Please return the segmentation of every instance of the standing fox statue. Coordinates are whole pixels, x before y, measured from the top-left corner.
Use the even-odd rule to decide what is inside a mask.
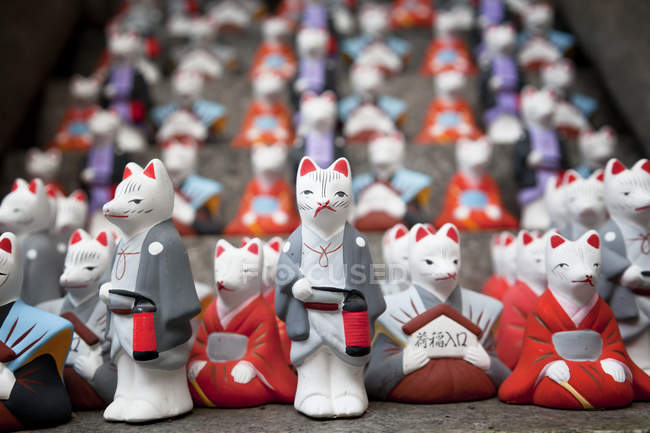
[[[634,400],[648,400],[650,396],[650,379],[628,356],[612,311],[598,294],[595,286],[601,271],[601,244],[599,236],[593,229],[574,242],[552,232],[546,235],[546,268],[548,288],[540,297],[527,320],[521,356],[513,372],[499,389],[499,399],[511,403],[528,404],[567,409],[599,409],[626,406]]]
[[[112,421],[141,422],[176,416],[192,410],[192,402],[186,379],[185,366],[190,349],[189,342],[192,332],[190,320],[202,310],[197,296],[188,258],[184,245],[171,219],[174,193],[172,182],[162,162],[155,158],[143,169],[135,163],[129,163],[124,171],[123,179],[117,187],[114,199],[104,205],[103,211],[106,218],[119,228],[124,234],[117,246],[109,281],[101,286],[100,296],[110,309],[108,333],[111,344],[111,359],[117,366],[118,380],[114,399],[104,412],[104,419]]]
[[[499,318],[502,306],[499,301],[458,286],[458,273],[460,269],[460,257],[459,232],[453,224],[444,224],[436,234],[431,225],[416,224],[409,233],[409,263],[412,283],[408,290],[386,297],[387,309],[378,319],[370,364],[366,372],[366,386],[371,397],[376,399],[416,403],[434,403],[475,400],[494,396],[500,384],[510,372],[493,354],[489,354],[492,328]]]
[[[370,346],[375,320],[385,309],[385,303],[378,285],[373,281],[371,273],[372,261],[367,241],[359,232],[346,222],[352,203],[351,169],[347,159],[339,158],[326,169],[321,168],[311,159],[305,156],[299,164],[296,186],[297,201],[302,223],[284,244],[278,265],[275,303],[277,315],[286,323],[287,334],[291,340],[291,361],[297,369],[298,381],[294,406],[301,413],[316,418],[349,417],[362,415],[367,408],[368,401],[364,384],[364,368],[369,360]]]

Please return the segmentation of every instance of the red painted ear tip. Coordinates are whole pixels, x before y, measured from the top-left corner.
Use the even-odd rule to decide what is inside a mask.
[[[399,227],[396,232],[395,235],[395,239],[398,239],[404,236],[407,232],[403,227]]]
[[[108,241],[106,232],[102,231],[103,232],[100,232],[96,239],[101,245],[106,246],[108,245]]]
[[[555,248],[564,243],[565,241],[561,236],[557,235],[553,235],[550,240],[552,248]]]
[[[12,253],[12,244],[10,239],[6,237],[0,241],[0,249],[1,249],[10,254]]]
[[[598,235],[597,234],[593,234],[587,239],[587,243],[593,247],[597,249],[599,249],[600,245],[600,239]]]
[[[54,198],[58,197],[57,196],[57,188],[52,185],[47,185],[46,189],[46,193],[49,197]]]
[[[524,245],[528,245],[529,244],[533,241],[533,237],[528,233],[524,233],[523,236],[523,241]]]
[[[124,169],[123,176],[122,180],[123,180],[131,176],[132,174],[131,170],[127,167]]]
[[[435,235],[436,232],[434,226],[430,224],[427,224],[426,227],[427,230],[430,234]]]
[[[79,230],[75,230],[70,239],[70,245],[73,245],[81,241],[82,239],[81,232],[80,234]]]
[[[11,190],[12,192],[18,189],[19,187],[19,182],[16,180],[15,180],[12,185]]]
[[[280,250],[280,242],[278,241],[274,241],[269,244],[269,245],[271,248],[277,252],[281,251]]]
[[[34,194],[36,193],[37,183],[36,185],[36,180],[32,180],[29,185],[29,191]]]
[[[567,184],[570,184],[576,181],[577,179],[577,177],[573,174],[569,174],[569,175],[567,179]]]
[[[428,235],[429,233],[423,226],[419,227],[416,233],[416,242],[418,242]]]
[[[316,171],[316,167],[312,160],[307,158],[308,159],[304,159],[300,167],[300,176],[303,176],[311,172]]]
[[[147,166],[143,172],[144,175],[153,179],[156,179],[156,175],[154,166],[153,162],[150,162]]]
[[[615,160],[613,164],[612,163],[611,173],[615,175],[616,175],[624,171],[625,171],[625,167],[623,165],[619,160]]]
[[[601,182],[604,182],[604,174],[605,173],[601,172],[597,175],[596,179]]]
[[[642,169],[648,173],[650,173],[650,161],[646,160],[644,164],[641,166],[641,170]]]
[[[348,165],[346,161],[344,160],[339,160],[335,165],[333,169],[338,172],[342,174],[346,177],[348,177],[349,173]]]
[[[450,227],[447,232],[447,236],[455,242],[458,243],[458,234],[457,230],[453,227]]]
[[[504,242],[505,245],[508,246],[512,244],[514,240],[515,239],[511,236],[507,236]]]
[[[257,255],[259,253],[259,249],[257,244],[255,243],[253,243],[246,249],[253,254]]]
[[[222,246],[218,246],[217,248],[216,255],[217,258],[221,256],[225,250],[226,249]]]

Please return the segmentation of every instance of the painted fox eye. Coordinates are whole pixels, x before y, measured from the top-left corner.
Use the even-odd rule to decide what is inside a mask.
[[[425,259],[425,263],[428,265],[432,265],[433,263],[433,261],[429,259]]]
[[[593,266],[594,268],[598,269],[600,267],[600,263],[594,263]]]
[[[309,190],[303,190],[302,193],[304,195],[309,195],[313,194],[313,191]]]
[[[629,196],[630,192],[623,192],[624,197],[625,196]]]
[[[555,266],[557,267],[554,268],[558,268],[563,269],[568,267],[570,266],[566,263],[561,263]]]
[[[460,262],[458,261],[460,260],[456,259],[452,262],[456,265]]]
[[[84,269],[88,271],[92,271],[97,267],[93,266],[88,266],[84,268]]]
[[[342,191],[339,191],[335,193],[336,196],[342,198],[347,196],[347,194],[346,193]]]
[[[142,201],[142,199],[133,199],[128,201],[130,202],[128,203],[140,204]]]

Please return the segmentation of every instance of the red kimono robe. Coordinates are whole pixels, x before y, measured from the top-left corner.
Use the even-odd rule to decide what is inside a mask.
[[[283,179],[279,179],[267,190],[258,179],[253,178],[247,186],[241,200],[237,215],[224,229],[224,234],[245,236],[262,237],[269,235],[292,233],[301,223],[295,207],[295,196],[289,184]],[[279,224],[273,221],[272,215],[276,210],[281,210],[287,213],[287,219],[285,223]],[[252,212],[257,216],[252,224],[244,223],[243,218],[248,212]]]
[[[294,138],[293,128],[291,124],[291,115],[285,104],[281,102],[277,102],[270,104],[261,100],[254,100],[250,104],[239,132],[231,143],[231,147],[251,147],[255,144],[261,144],[272,145],[279,142],[286,144],[292,143]],[[250,137],[248,132],[252,130],[256,130],[256,137]]]
[[[492,274],[485,283],[481,289],[481,293],[499,300],[501,300],[510,287],[510,286],[506,279],[501,276],[496,274]]]
[[[435,14],[431,0],[393,0],[390,11],[390,20],[392,28],[400,28],[431,27]]]
[[[295,73],[297,61],[294,53],[290,45],[284,43],[262,42],[259,46],[252,61],[249,73],[249,78],[253,78],[264,71],[271,71],[276,73],[285,80],[291,79]]]
[[[436,38],[430,44],[425,55],[425,59],[420,69],[420,73],[427,76],[434,75],[447,71],[457,71],[467,75],[476,73],[476,67],[465,43],[462,39],[453,37],[454,38]]]
[[[476,125],[471,107],[465,100],[457,99],[452,102],[444,100],[440,98],[436,98],[430,104],[421,130],[415,138],[416,143],[421,144],[450,144],[462,137],[475,138],[481,135],[480,131]],[[440,125],[440,132],[434,132],[431,129],[433,125]],[[460,127],[462,125],[467,125],[467,129],[463,131]]]
[[[459,230],[488,230],[517,228],[517,219],[505,210],[498,187],[492,176],[485,174],[477,185],[471,185],[466,177],[461,173],[457,173],[451,178],[446,191],[444,205],[441,213],[434,223],[435,227],[440,227],[446,223],[454,223]],[[484,209],[489,205],[497,206],[501,211],[501,217],[495,220],[488,217]],[[471,210],[468,217],[464,219],[457,219],[454,215],[454,211],[461,206],[466,206]]]
[[[85,152],[92,146],[92,136],[89,129],[88,123],[90,118],[99,108],[96,104],[84,107],[72,107],[67,110],[56,132],[52,141],[47,147],[55,147],[64,150]]]
[[[244,407],[276,402],[291,403],[294,399],[298,379],[285,360],[278,332],[275,313],[260,295],[234,317],[224,329],[218,314],[216,300],[211,304],[199,329],[187,365],[195,361],[203,361],[207,362],[194,381],[190,382],[190,392],[196,405],[214,407]],[[221,362],[213,361],[208,357],[207,350],[208,338],[210,334],[217,332],[234,333],[249,337],[246,352],[241,359]],[[241,361],[247,361],[254,366],[258,373],[248,384],[235,383],[231,374],[232,370]]]
[[[600,334],[602,341],[602,353],[596,361],[565,361],[569,368],[571,376],[567,384],[576,390],[593,408],[609,408],[625,406],[635,400],[650,400],[650,378],[629,359],[618,329],[618,325],[609,306],[600,298],[591,310],[577,327],[555,298],[551,291],[547,290],[539,299],[527,322],[521,357],[514,371],[502,385],[499,391],[499,398],[504,402],[524,404],[533,404],[555,408],[580,409],[584,407],[564,386],[545,376],[538,379],[545,366],[551,362],[563,359],[556,350],[552,340],[554,334],[562,331],[592,330]],[[611,376],[603,371],[600,361],[607,358],[618,360],[629,367],[633,378],[633,384],[628,379],[621,383],[615,382]]]
[[[537,294],[524,282],[517,280],[515,284],[507,291],[501,300],[503,304],[503,308],[496,337],[496,348],[497,355],[511,371],[516,365],[521,353],[526,322],[538,299]]]

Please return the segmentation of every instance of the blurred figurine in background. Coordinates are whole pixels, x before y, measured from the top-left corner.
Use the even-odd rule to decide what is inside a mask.
[[[604,168],[608,160],[614,156],[614,152],[618,142],[617,136],[614,130],[608,126],[604,126],[597,130],[588,129],[581,132],[578,139],[578,146],[581,158],[581,164],[574,169],[585,178],[590,175],[596,170],[600,168]]]
[[[566,192],[564,180],[564,172],[562,171],[551,177],[547,181],[543,197],[544,208],[548,214],[550,222],[549,227],[565,234],[570,224],[568,210],[566,203]]]
[[[115,111],[124,122],[138,127],[144,126],[151,103],[148,85],[142,73],[136,65],[137,56],[140,48],[140,41],[136,35],[127,33],[115,33],[110,35],[108,47],[110,52],[110,62],[106,67],[105,78],[100,95],[100,105],[105,109],[109,108]]]
[[[458,14],[453,11],[444,11],[437,14],[434,30],[436,35],[430,44],[425,55],[424,60],[420,68],[420,73],[427,76],[436,75],[448,71],[454,71],[464,75],[469,75],[476,72],[476,67],[474,64],[468,48],[464,41],[459,35],[460,31],[467,25],[465,14]]]
[[[508,368],[513,369],[519,359],[523,345],[526,322],[538,299],[546,289],[547,283],[545,261],[545,239],[540,233],[521,230],[517,236],[516,245],[516,270],[517,278],[515,284],[510,287],[501,300],[504,306],[496,334],[496,352],[499,357]]]
[[[399,223],[387,230],[382,237],[382,251],[387,273],[384,280],[381,284],[382,292],[385,296],[404,291],[410,286],[410,280],[408,260],[408,228],[403,224]]]
[[[81,166],[80,179],[88,194],[89,200],[88,212],[90,216],[89,231],[93,234],[107,227],[107,221],[103,216],[101,210],[104,204],[113,198],[115,188],[121,178],[121,174],[129,158],[127,154],[122,151],[118,142],[121,123],[119,116],[115,112],[106,110],[99,110],[90,118],[89,125],[91,133],[93,137],[92,146],[82,160]]]
[[[347,143],[367,143],[374,134],[385,134],[397,132],[397,128],[403,125],[406,114],[407,106],[404,100],[384,94],[385,79],[384,73],[375,66],[356,65],[351,68],[350,78],[353,94],[340,100],[339,105],[339,117],[343,125],[343,134]]]
[[[251,158],[254,176],[247,186],[242,196],[237,214],[232,222],[225,227],[224,233],[230,235],[262,236],[291,233],[299,224],[299,218],[295,208],[293,190],[282,176],[286,165],[287,153],[286,147],[280,144],[270,146],[259,146],[252,149]]]
[[[453,223],[460,230],[510,229],[518,226],[517,219],[505,209],[498,186],[487,169],[492,156],[493,146],[484,136],[475,140],[461,138],[456,145],[456,158],[457,172],[449,182],[446,192],[442,212],[435,221],[435,225],[439,227],[448,222]]]
[[[294,137],[291,115],[289,109],[282,99],[282,95],[286,82],[274,72],[267,70],[262,70],[252,80],[254,98],[248,107],[245,116],[238,133],[231,143],[232,147],[250,147],[256,144],[272,145],[276,143],[293,143]]]
[[[298,70],[292,86],[292,102],[295,107],[299,107],[301,100],[301,96],[308,91],[319,94],[324,91],[334,89],[335,85],[336,71],[336,62],[332,61],[330,49],[332,44],[332,37],[325,27],[303,27],[298,33],[296,37],[297,50],[299,58],[298,63]]]
[[[492,345],[492,328],[499,318],[502,308],[500,301],[458,286],[458,274],[461,265],[460,258],[459,231],[451,224],[445,224],[436,234],[431,225],[415,224],[409,234],[409,258],[411,285],[408,290],[391,295],[386,298],[387,309],[377,320],[377,332],[373,344],[370,363],[366,371],[366,386],[371,397],[382,400],[417,403],[437,403],[482,399],[495,395],[500,384],[510,372],[495,355],[488,353]]]
[[[37,308],[31,307],[24,303],[21,297],[23,274],[23,254],[13,233],[5,232],[0,237],[0,430],[7,431],[52,427],[68,421],[71,416],[71,406],[63,380],[64,363],[68,354],[73,333],[72,325],[68,321]]]
[[[217,242],[214,263],[215,280],[217,285],[217,299],[211,303],[206,312],[192,349],[187,367],[187,374],[192,396],[196,405],[212,407],[248,407],[272,402],[291,403],[294,399],[297,379],[285,358],[274,311],[262,295],[264,258],[262,242],[255,238],[244,242],[241,248],[236,248],[223,239]]]
[[[85,77],[78,75],[74,75],[70,82],[70,93],[73,99],[72,106],[67,109],[51,143],[50,142],[49,147],[54,147],[66,151],[85,151],[89,149],[92,144],[92,135],[90,131],[88,123],[90,118],[98,109],[98,97],[100,90],[100,84],[97,76]]]
[[[553,126],[553,115],[556,105],[555,96],[551,90],[538,90],[528,86],[521,91],[522,114],[525,125],[525,132],[514,147],[514,162],[515,180],[519,188],[518,199],[521,209],[521,226],[526,229],[545,230],[550,227],[551,223],[550,217],[544,206],[543,196],[548,181],[555,176],[559,175],[561,170],[569,168],[564,145]]]
[[[249,75],[253,79],[262,73],[267,72],[271,72],[276,74],[284,80],[288,80],[292,79],[296,71],[297,65],[296,57],[291,45],[286,42],[289,31],[288,25],[285,19],[278,17],[269,17],[264,20],[262,27],[263,40],[258,47],[251,64]]]
[[[482,135],[476,124],[471,106],[462,95],[466,84],[466,79],[464,75],[456,71],[447,71],[434,76],[434,85],[436,94],[429,106],[420,131],[414,140],[419,144],[451,144],[462,138],[475,138]]]
[[[564,173],[564,197],[567,216],[567,224],[564,235],[570,239],[577,239],[590,229],[597,230],[607,221],[609,217],[604,198],[604,174],[602,169],[599,169],[590,176],[585,178],[573,170],[569,170]]]
[[[371,230],[386,230],[397,223],[404,222],[408,225],[427,220],[427,204],[429,200],[432,179],[427,175],[404,168],[405,152],[405,139],[400,133],[384,135],[378,134],[370,141],[368,148],[368,158],[371,168],[371,172],[355,176],[352,183],[356,204],[354,211],[354,223],[357,229],[364,231]]]
[[[427,0],[393,0],[391,5],[390,14],[390,19],[391,27],[397,29],[418,27],[431,28],[434,22],[435,12],[431,1]]]
[[[152,120],[159,128],[175,113],[181,111],[185,111],[196,117],[205,127],[210,132],[217,135],[223,131],[226,125],[227,111],[223,105],[200,98],[204,89],[204,80],[203,75],[195,71],[190,71],[178,70],[174,75],[172,79],[172,87],[175,94],[176,102],[157,107],[152,112]]]
[[[82,229],[78,229],[70,236],[65,263],[65,269],[60,278],[60,284],[67,292],[64,297],[39,304],[39,308],[64,318],[73,324],[74,332],[70,352],[65,362],[64,377],[67,390],[74,410],[103,409],[112,401],[117,383],[117,374],[115,366],[109,361],[110,344],[106,339],[107,307],[99,300],[99,286],[111,266],[115,245],[113,234],[105,231],[100,232],[94,239]]]
[[[28,183],[24,179],[17,178],[14,182],[10,193],[5,196],[0,205],[0,231],[11,231],[17,234],[21,252],[23,256],[20,268],[23,272],[21,298],[27,305],[35,305],[48,300],[60,298],[62,294],[58,279],[62,271],[61,266],[61,253],[57,251],[56,242],[50,231],[54,227],[56,214],[52,210],[50,200],[43,182],[37,178]]]
[[[188,342],[192,336],[191,319],[201,311],[186,249],[172,222],[174,195],[173,184],[162,162],[154,158],[144,169],[134,163],[128,163],[113,199],[104,205],[104,214],[123,234],[116,249],[109,281],[101,285],[100,298],[110,309],[107,333],[111,343],[110,359],[117,367],[118,380],[114,400],[105,410],[103,416],[108,421],[142,422],[172,417],[191,411],[193,405],[187,382],[185,368],[190,348]]]
[[[516,275],[516,248],[515,237],[509,232],[504,231],[494,234],[492,238],[490,253],[492,264],[492,274],[484,284],[481,290],[481,293],[499,300],[501,300],[510,287],[514,286]]]
[[[174,204],[172,216],[175,226],[181,235],[212,234],[219,233],[222,226],[219,213],[223,186],[217,181],[198,174],[199,152],[201,146],[207,135],[206,127],[197,118],[186,112],[179,112],[170,116],[158,133],[158,138],[162,148],[161,153],[162,160],[166,167],[174,187]]]
[[[56,148],[51,148],[45,151],[35,147],[28,150],[25,157],[25,171],[29,178],[40,178],[48,187],[54,187],[59,193],[64,193],[65,191],[58,178],[62,163],[63,156],[60,150]]]
[[[377,68],[387,75],[395,74],[401,71],[410,56],[410,44],[403,39],[387,35],[390,25],[389,10],[386,6],[372,2],[361,4],[358,16],[361,35],[356,37],[345,39],[341,45],[341,52],[352,62],[356,65]]]

